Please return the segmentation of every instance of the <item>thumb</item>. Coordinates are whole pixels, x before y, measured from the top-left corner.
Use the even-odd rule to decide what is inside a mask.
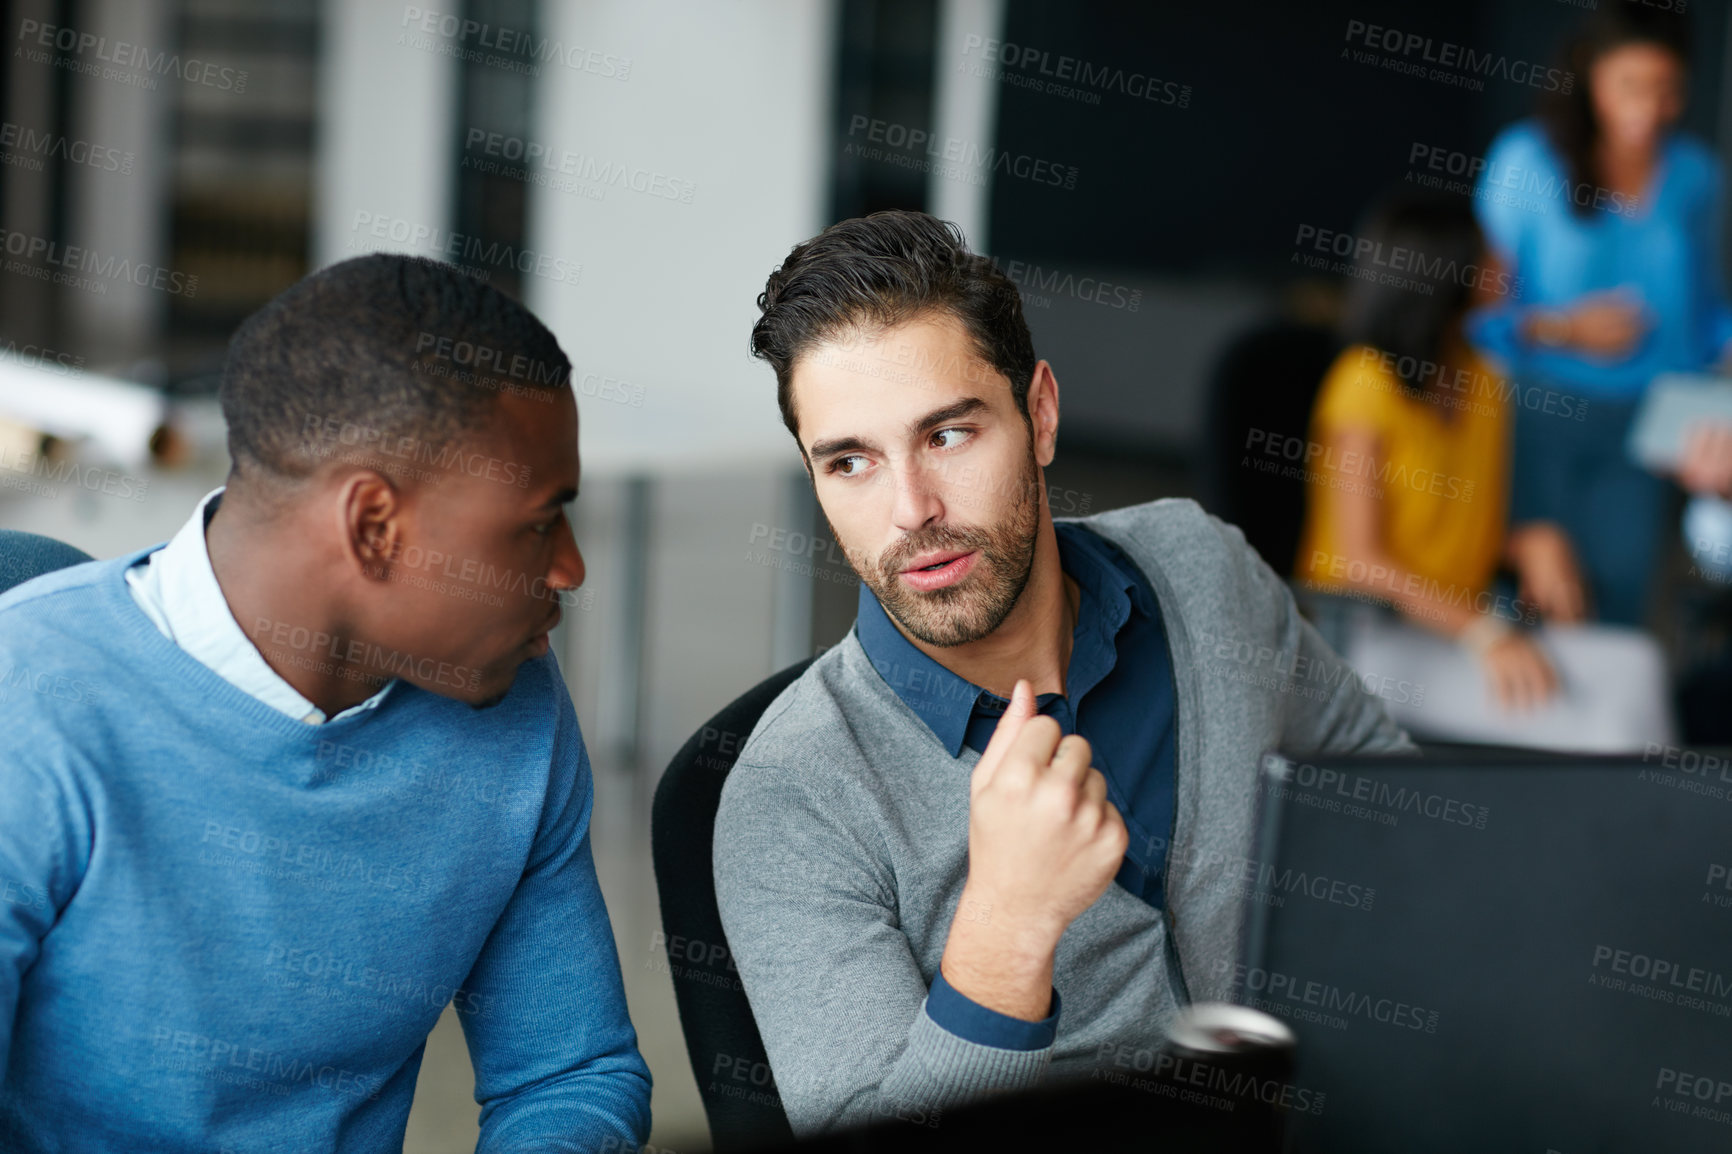
[[[1017,679],[1011,698],[975,768],[974,777],[977,784],[982,784],[989,779],[1013,743],[1022,726],[1037,713],[1035,694],[1029,681],[1025,679]]]

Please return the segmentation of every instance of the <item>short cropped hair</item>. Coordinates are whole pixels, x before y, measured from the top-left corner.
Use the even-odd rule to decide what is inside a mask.
[[[834,224],[812,239],[795,246],[780,267],[771,274],[757,302],[761,314],[751,332],[751,353],[774,367],[778,389],[778,402],[785,425],[798,438],[797,418],[792,404],[791,381],[794,363],[811,348],[857,328],[877,330],[898,325],[932,309],[950,315],[962,324],[980,356],[1008,379],[1017,406],[1028,422],[1027,393],[1037,362],[1016,284],[987,257],[968,252],[961,230],[922,211],[882,211]]]
[[[299,480],[311,475],[329,454],[331,430],[364,430],[369,441],[407,437],[426,443],[459,437],[486,425],[499,392],[506,389],[548,398],[569,389],[570,363],[552,333],[527,309],[497,289],[440,262],[420,257],[376,253],[343,261],[301,279],[243,322],[230,341],[219,391],[231,458],[240,477],[267,481]]]

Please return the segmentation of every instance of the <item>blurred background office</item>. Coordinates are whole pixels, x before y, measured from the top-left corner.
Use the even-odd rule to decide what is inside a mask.
[[[575,365],[584,477],[576,524],[590,579],[555,639],[598,774],[595,843],[643,1051],[655,1075],[655,1146],[684,1152],[708,1147],[704,1116],[680,1034],[649,864],[647,805],[663,765],[708,716],[770,673],[838,641],[852,623],[857,585],[825,526],[775,406],[772,374],[746,352],[757,292],[791,246],[836,220],[886,208],[920,208],[952,221],[1019,284],[1038,353],[1052,362],[1064,392],[1061,453],[1047,477],[1053,514],[1078,515],[1163,496],[1194,496],[1238,524],[1283,576],[1294,576],[1305,510],[1312,398],[1346,343],[1341,324],[1361,221],[1391,188],[1423,189],[1471,208],[1494,138],[1571,77],[1564,47],[1597,0],[1333,0],[1212,5],[984,0],[8,0],[0,84],[0,527],[50,534],[103,558],[166,540],[228,468],[215,392],[227,336],[238,321],[309,270],[378,249],[445,258],[525,301],[551,326]],[[1666,481],[1648,599],[1626,614],[1650,637],[1682,695],[1681,725],[1724,713],[1725,592],[1676,531],[1685,495]],[[448,1012],[429,1045],[406,1149],[429,1153],[473,1148],[476,1107],[460,1033]],[[1692,2],[1678,129],[1724,158],[1732,140],[1724,78],[1732,42],[1724,2]],[[1725,263],[1722,199],[1697,259],[1716,273]],[[1524,414],[1541,440],[1570,417]]]

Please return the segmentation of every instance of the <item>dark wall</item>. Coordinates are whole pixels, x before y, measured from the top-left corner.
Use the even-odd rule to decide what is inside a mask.
[[[1179,274],[1213,273],[1286,279],[1298,224],[1349,231],[1379,190],[1405,178],[1415,143],[1481,156],[1499,127],[1532,112],[1539,89],[1490,76],[1478,92],[1343,58],[1349,21],[1385,26],[1505,57],[1514,65],[1560,66],[1563,37],[1588,14],[1580,7],[1543,0],[1383,2],[1367,0],[1161,4],[1104,2],[1070,4],[1008,0],[1004,41],[1038,49],[1050,70],[1066,55],[1099,70],[1124,70],[1126,89],[1137,75],[1157,79],[1159,99],[1137,98],[1110,84],[1092,86],[1099,104],[1002,83],[997,147],[1077,168],[1075,190],[1002,177],[993,182],[991,247],[995,253],[1067,264]],[[1715,143],[1726,5],[1692,4],[1697,49],[1687,127]]]

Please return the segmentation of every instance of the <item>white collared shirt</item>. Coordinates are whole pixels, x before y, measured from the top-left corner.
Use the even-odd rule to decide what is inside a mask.
[[[167,545],[129,568],[125,574],[131,595],[161,633],[197,660],[246,693],[292,718],[315,725],[328,721],[325,714],[272,669],[235,620],[214,573],[207,550],[205,531],[209,516],[214,513],[224,489],[220,487],[204,497],[188,521]],[[335,715],[339,719],[377,706],[395,684],[395,679],[366,700]]]

